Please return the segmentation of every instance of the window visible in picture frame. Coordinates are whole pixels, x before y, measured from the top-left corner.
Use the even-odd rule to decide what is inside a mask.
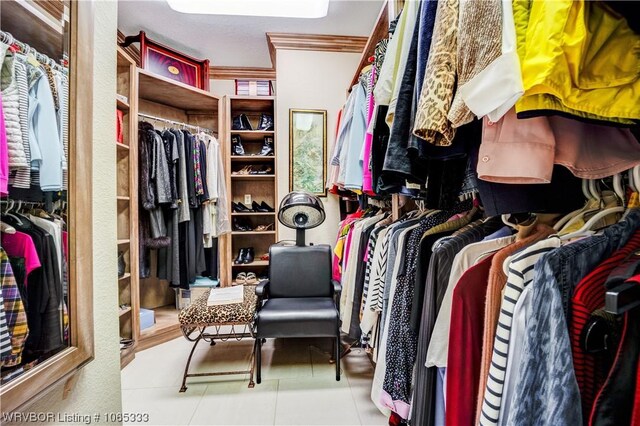
[[[289,109],[289,191],[305,191],[323,197],[327,196],[325,187],[326,177],[327,124],[326,126],[327,114],[325,110]]]

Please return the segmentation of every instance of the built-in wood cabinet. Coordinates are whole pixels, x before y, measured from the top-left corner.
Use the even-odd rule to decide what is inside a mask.
[[[229,211],[231,215],[232,233],[224,238],[223,242],[225,249],[221,251],[221,278],[225,274],[222,285],[233,285],[239,272],[254,272],[258,279],[268,274],[269,260],[260,257],[269,253],[269,247],[277,241],[277,201],[277,167],[276,130],[258,130],[261,115],[265,114],[272,117],[275,127],[275,96],[225,96],[224,132],[220,142],[225,148],[228,174],[227,179],[227,186],[229,190]],[[275,212],[233,212],[231,203],[246,203],[246,196],[250,196],[251,200],[261,204],[264,200]],[[254,261],[247,264],[238,264],[234,263],[240,249],[252,247],[255,254]],[[250,121],[253,130],[233,130],[233,119],[244,113]],[[244,155],[235,155],[232,146],[232,137],[239,137],[245,152]],[[259,155],[265,143],[265,138],[270,138],[273,148],[273,155],[265,156]],[[241,174],[244,168],[245,173],[248,166],[253,170],[270,170],[264,174]],[[235,224],[245,224],[254,230],[241,232],[235,228]],[[255,231],[260,225],[272,225],[269,229],[262,231]],[[247,207],[251,208],[250,201]]]
[[[68,123],[62,124],[63,133],[68,136],[67,167],[68,183],[66,193],[64,189],[57,194],[67,203],[64,209],[68,244],[67,276],[62,279],[67,289],[62,301],[67,314],[60,316],[69,323],[60,323],[64,330],[64,345],[27,365],[22,365],[14,371],[14,375],[0,386],[0,396],[3,414],[15,411],[33,401],[59,381],[65,381],[65,394],[72,389],[78,371],[94,358],[93,242],[92,180],[93,148],[93,39],[94,8],[91,2],[69,1],[56,1],[6,0],[0,2],[0,30],[10,33],[15,40],[28,45],[58,64],[68,62],[69,95],[68,100]],[[10,189],[9,198],[16,200],[21,196],[14,196]],[[38,61],[44,61],[48,58],[37,55]]]
[[[132,344],[121,347],[121,367],[125,366],[133,359],[137,342],[135,330],[139,329],[139,282],[138,253],[138,214],[137,137],[137,73],[135,61],[122,49],[118,47],[117,54],[117,89],[116,106],[121,115],[121,141],[115,140],[117,176],[117,193],[116,197],[117,211],[117,246],[118,256],[122,256],[125,264],[124,274],[118,277],[117,284],[119,292],[118,308],[121,339],[132,340]]]
[[[135,91],[131,94],[137,107],[130,123],[133,129],[131,133],[133,144],[138,145],[138,121],[145,120],[160,128],[164,126],[180,128],[185,127],[194,132],[196,127],[209,130],[214,135],[219,136],[219,99],[210,93],[163,77],[139,68],[135,68]],[[152,276],[142,279],[135,278],[130,288],[137,294],[132,295],[132,335],[135,341],[135,352],[140,351],[180,336],[181,332],[178,320],[179,310],[176,303],[177,291],[169,286],[167,281],[159,279],[153,272],[157,263],[157,253],[151,249],[151,264]],[[155,324],[141,331],[139,318],[141,308],[154,311]],[[134,273],[139,274],[138,266],[138,216],[136,216],[136,227],[130,238],[131,243],[122,243],[132,248],[134,239],[136,249],[129,252],[135,253],[131,263],[136,265]],[[129,329],[126,317],[121,319],[121,331],[126,333]],[[133,209],[140,209],[137,202],[131,205]],[[137,159],[134,169],[136,177],[138,173]],[[139,192],[135,181],[135,193]],[[154,120],[149,117],[155,117],[161,120]],[[161,121],[167,120],[173,123]]]

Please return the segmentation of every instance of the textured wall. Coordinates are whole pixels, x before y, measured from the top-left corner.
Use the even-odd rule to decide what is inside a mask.
[[[331,157],[335,140],[335,133],[337,114],[346,99],[347,89],[359,62],[360,54],[354,53],[323,52],[315,51],[285,50],[278,49],[277,54],[277,72],[276,76],[277,112],[278,189],[279,201],[289,192],[289,109],[318,109],[327,111],[327,157]],[[334,244],[339,220],[339,202],[336,196],[329,194],[327,198],[322,198],[327,216],[325,222],[320,226],[307,232],[307,241],[319,244]],[[295,239],[295,231],[280,225],[278,239]]]
[[[93,142],[93,246],[94,262],[93,266],[95,359],[82,369],[75,387],[66,400],[62,400],[62,384],[57,386],[33,404],[23,410],[34,412],[59,412],[88,414],[121,411],[120,367],[119,362],[119,321],[117,312],[118,298],[116,255],[116,202],[115,129],[114,122],[116,79],[116,49],[117,3],[113,1],[95,1],[94,42],[94,77],[86,84],[93,84],[94,95]]]

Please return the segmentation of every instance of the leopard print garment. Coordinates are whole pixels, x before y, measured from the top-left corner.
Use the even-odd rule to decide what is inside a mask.
[[[501,0],[460,0],[459,29],[458,28],[457,86],[461,87],[475,77],[502,54],[502,9]],[[474,120],[475,116],[469,109],[460,95],[460,92],[456,91],[448,116],[453,126],[457,128]]]
[[[439,146],[450,146],[455,135],[455,130],[447,118],[454,94],[457,66],[457,41],[459,0],[440,0],[438,4],[435,24],[428,62],[426,68],[424,81],[417,108],[413,132],[417,136],[432,144]]]
[[[179,314],[179,321],[182,327],[193,326],[200,326],[219,325],[231,323],[247,323],[252,324],[254,320],[257,302],[257,297],[255,293],[255,286],[248,285],[244,287],[244,299],[243,303],[213,306],[208,306],[207,302],[210,292],[209,290],[187,307],[181,310]]]

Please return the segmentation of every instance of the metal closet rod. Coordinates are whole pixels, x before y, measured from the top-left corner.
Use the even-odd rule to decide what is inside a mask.
[[[0,30],[0,40],[10,46],[13,45],[17,46],[21,52],[27,55],[31,52],[39,62],[44,63],[62,72],[67,73],[69,72],[68,68],[58,63],[54,60],[30,47],[29,45],[18,40],[10,33]]]
[[[207,133],[213,134],[213,130],[199,126],[189,124],[172,120],[166,119],[167,118],[158,117],[138,112],[138,116],[146,118],[151,120],[163,122],[174,125],[194,129],[197,131],[203,131]]]

